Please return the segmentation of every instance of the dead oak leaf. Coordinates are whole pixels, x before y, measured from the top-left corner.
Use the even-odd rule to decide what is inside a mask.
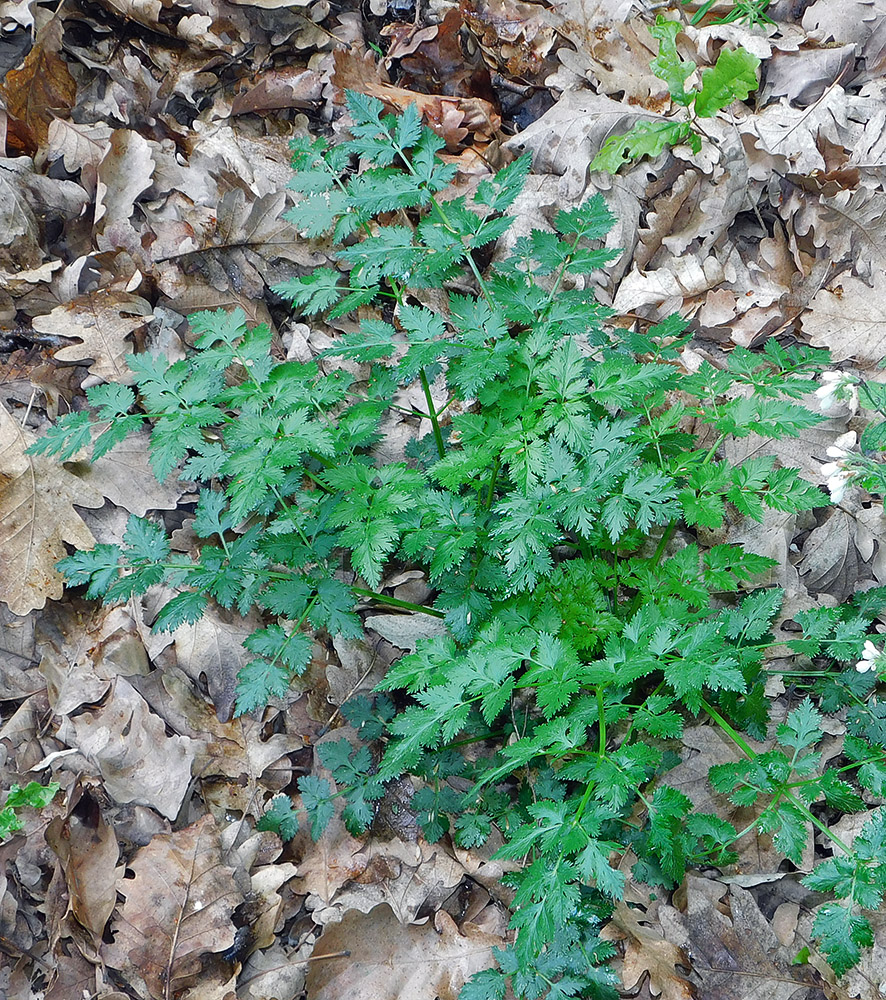
[[[65,337],[77,337],[82,342],[63,347],[55,353],[55,360],[68,362],[93,359],[89,369],[91,374],[106,381],[130,383],[134,377],[125,360],[132,347],[126,341],[130,334],[142,326],[152,313],[151,305],[144,299],[126,292],[108,288],[80,296],[55,308],[49,314],[33,318],[33,327],[36,332]]]
[[[32,152],[46,144],[50,124],[56,116],[56,111],[66,115],[73,107],[76,96],[76,84],[64,60],[59,53],[62,40],[62,20],[54,16],[38,34],[36,41],[19,69],[11,70],[0,85],[0,94],[5,100],[8,114],[24,126],[21,130]]]
[[[872,275],[873,287],[854,277],[844,274],[837,288],[820,290],[812,300],[808,312],[803,315],[802,326],[812,345],[830,349],[834,364],[851,358],[861,361],[880,362],[886,350],[886,273],[877,269]]]
[[[621,938],[625,940],[625,955],[620,973],[626,989],[631,990],[648,974],[650,994],[663,1000],[693,1000],[697,995],[695,987],[677,971],[677,966],[689,967],[690,963],[682,949],[640,922],[636,912],[623,902],[618,902],[610,922],[604,930],[604,938]]]
[[[91,549],[96,541],[72,505],[98,509],[104,502],[102,495],[68,472],[56,460],[24,454],[35,436],[24,429],[4,405],[0,402],[0,599],[6,602],[13,613],[23,615],[34,609],[44,608],[47,599],[59,599],[63,592],[63,579],[55,564],[66,555],[65,542],[80,549]]]
[[[315,957],[342,955],[311,964],[307,979],[307,995],[313,1000],[338,1000],[344,996],[352,1000],[394,1000],[407,997],[411,1000],[456,1000],[463,985],[473,974],[493,965],[492,948],[505,945],[502,937],[472,929],[463,935],[447,912],[438,910],[433,921],[421,926],[400,924],[389,907],[383,903],[366,914],[353,910],[346,913],[340,922],[327,927],[317,943]]]
[[[131,984],[146,983],[149,997],[177,996],[187,987],[198,983],[208,994],[210,985],[220,988],[226,981],[220,965],[211,962],[210,956],[232,947],[236,931],[231,919],[234,909],[244,901],[235,879],[235,870],[224,863],[219,829],[209,813],[194,824],[173,834],[156,836],[127,864],[134,877],[118,883],[125,900],[118,918],[113,922],[114,942],[102,948],[102,958]]]

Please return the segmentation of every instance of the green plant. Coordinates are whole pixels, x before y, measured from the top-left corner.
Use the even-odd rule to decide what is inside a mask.
[[[714,24],[722,24],[740,22],[750,26],[761,24],[774,24],[773,19],[769,17],[767,11],[771,0],[730,0],[731,8],[728,12],[713,20]],[[693,15],[691,19],[691,24],[695,25],[701,22],[719,0],[706,0]],[[694,0],[682,0],[685,5]]]
[[[695,154],[701,151],[701,135],[696,126],[697,120],[711,117],[737,100],[745,100],[757,86],[757,71],[761,60],[743,48],[721,50],[715,66],[702,72],[700,88],[689,91],[685,89],[686,81],[696,69],[696,63],[681,59],[676,44],[676,37],[682,29],[680,22],[668,19],[659,14],[648,30],[659,42],[659,54],[651,63],[652,72],[667,83],[673,103],[686,110],[686,117],[678,120],[638,121],[626,134],[610,136],[590,164],[590,169],[616,173],[625,163],[659,155],[666,148],[685,142]]]
[[[32,781],[23,787],[15,783],[10,787],[4,807],[0,811],[0,841],[9,837],[23,828],[23,823],[20,818],[17,811],[24,806],[40,809],[45,808],[52,800],[60,788],[59,783],[53,782],[46,786],[41,785],[36,782]]]
[[[781,722],[773,749],[758,755],[745,737],[766,739],[769,723],[765,659],[782,596],[778,589],[741,593],[772,561],[732,545],[698,546],[695,531],[720,527],[729,509],[751,518],[823,505],[824,494],[768,457],[733,464],[719,456],[728,437],[793,435],[821,420],[799,403],[828,359],[825,352],[769,342],[760,354],[736,347],[723,370],[706,363],[690,374],[679,365],[686,323],[676,314],[644,331],[605,325],[609,313],[577,279],[604,266],[620,253],[599,246],[614,221],[600,195],[555,216],[553,230],[520,237],[509,254],[485,272],[476,252],[505,233],[531,164],[523,157],[480,184],[474,196],[442,197],[455,171],[436,156],[443,143],[410,111],[385,117],[380,102],[350,93],[353,139],[336,146],[305,138],[293,142],[297,206],[290,217],[306,236],[333,236],[343,269],[319,269],[276,288],[303,313],[341,316],[361,307],[360,323],[314,365],[274,360],[269,329],[248,329],[242,313],[200,313],[190,319],[198,337],[192,356],[173,364],[146,354],[130,359],[136,389],[107,384],[87,390],[95,415],[67,415],[34,448],[66,457],[91,444],[95,455],[150,421],[153,463],[161,479],[175,467],[204,484],[193,527],[204,543],[196,560],[172,552],[159,524],[132,517],[122,546],[104,544],[61,561],[69,583],[107,601],[125,599],[161,582],[181,591],[160,610],[153,627],[166,630],[199,618],[210,599],[243,612],[258,607],[269,621],[245,642],[255,658],[239,673],[237,712],[258,711],[307,667],[311,628],[358,636],[357,599],[437,616],[447,628],[393,664],[374,701],[362,696],[342,708],[363,742],[331,741],[318,748],[333,781],[312,775],[299,779],[300,801],[277,795],[258,824],[290,838],[306,816],[317,838],[343,799],[345,823],[355,834],[368,829],[388,782],[409,772],[420,786],[412,803],[427,838],[450,834],[465,848],[482,844],[496,826],[505,843],[496,856],[523,862],[513,876],[515,942],[464,988],[464,1000],[502,998],[509,978],[517,996],[614,997],[609,945],[597,934],[627,878],[610,860],[632,849],[638,881],[673,888],[692,864],[728,865],[740,832],[719,816],[694,813],[689,797],[667,784],[686,720],[704,716],[734,744],[737,761],[711,773],[716,789],[759,810],[751,827],[774,834],[785,855],[798,862],[803,831],[815,827],[844,853],[814,871],[814,884],[841,898],[816,925],[824,950],[839,971],[871,934],[860,909],[876,906],[883,891],[874,868],[882,812],[853,851],[830,832],[820,810],[858,809],[861,789],[882,797],[886,775],[886,725],[873,695],[877,672],[853,670],[886,594],[869,590],[847,605],[798,615],[796,686],[809,696]],[[420,385],[431,432],[410,446],[405,461],[380,463],[374,452],[386,414],[402,412],[402,386]],[[852,736],[839,772],[821,768],[819,713],[850,709]],[[411,605],[382,594],[386,570],[405,565],[423,567],[434,593],[429,607]],[[363,363],[361,379],[327,363],[336,357]],[[435,289],[436,310],[420,302],[425,289]]]

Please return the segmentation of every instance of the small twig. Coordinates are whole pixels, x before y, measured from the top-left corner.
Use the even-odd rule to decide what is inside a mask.
[[[349,950],[344,950],[338,952],[320,955],[315,955],[305,959],[295,961],[289,964],[295,965],[302,964],[306,964],[313,961],[346,957],[350,957],[351,953]]]

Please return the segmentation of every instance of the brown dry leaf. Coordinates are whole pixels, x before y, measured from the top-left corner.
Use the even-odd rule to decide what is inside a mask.
[[[119,853],[118,843],[113,827],[106,822],[98,802],[91,792],[79,782],[68,792],[66,817],[57,816],[51,820],[46,832],[47,842],[60,861],[68,889],[70,911],[79,923],[90,932],[95,946],[100,944],[104,928],[117,903],[117,878],[116,869]]]
[[[120,881],[120,891],[126,899],[112,927],[115,941],[102,947],[103,960],[136,988],[143,983],[150,998],[178,996],[185,988],[200,983],[200,997],[211,986],[224,986],[230,975],[230,967],[215,961],[214,956],[232,946],[236,932],[230,916],[244,898],[234,878],[236,872],[224,863],[218,827],[208,814],[194,824],[172,834],[155,836],[150,844],[138,851],[126,866],[134,875]]]
[[[88,485],[100,492],[113,503],[142,518],[149,510],[171,510],[175,508],[184,490],[174,472],[163,483],[159,483],[150,464],[149,453],[150,432],[145,431],[130,435],[97,461],[67,462],[65,467]]]
[[[796,565],[803,584],[812,593],[826,592],[841,602],[849,599],[871,575],[859,548],[867,539],[862,537],[857,544],[858,524],[850,512],[838,508],[831,508],[825,521],[808,535],[803,543],[802,556]]]
[[[625,953],[620,972],[624,987],[629,990],[637,987],[648,974],[650,992],[663,1000],[694,1000],[698,995],[693,984],[677,971],[677,966],[689,968],[691,963],[681,948],[641,922],[643,914],[620,901],[616,905],[610,922],[604,929],[603,938],[626,940]]]
[[[496,136],[501,126],[500,116],[488,101],[476,97],[466,98],[421,94],[390,84],[386,79],[383,67],[376,62],[373,52],[362,56],[352,50],[336,50],[335,55],[335,71],[331,81],[343,97],[344,90],[354,90],[377,98],[398,114],[411,104],[416,105],[426,124],[440,134],[451,151],[456,151],[468,133],[474,133],[475,140],[490,140]]]
[[[292,108],[307,108],[318,102],[321,96],[323,82],[319,73],[306,67],[293,66],[264,72],[254,86],[250,87],[236,97],[231,106],[231,112],[233,116],[277,109]],[[290,6],[290,0],[285,0],[285,5]]]
[[[350,911],[337,923],[327,927],[317,943],[314,958],[344,952],[349,955],[311,963],[306,982],[308,1000],[403,1000],[456,1000],[463,985],[473,974],[493,965],[492,948],[505,945],[499,936],[469,930],[463,935],[446,911],[437,911],[433,924],[402,926],[388,906],[380,905],[367,914]]]
[[[110,136],[110,144],[96,168],[95,224],[106,218],[106,225],[123,223],[131,217],[136,199],[152,184],[155,166],[150,143],[136,131],[116,128]]]
[[[199,685],[205,685],[221,722],[227,722],[233,717],[238,671],[254,657],[243,646],[244,639],[263,625],[261,616],[253,611],[244,619],[219,607],[209,607],[195,624],[182,624],[173,634],[174,645],[166,645],[161,657],[154,657],[157,663],[167,665],[174,661],[183,672]],[[169,636],[158,636],[159,641],[169,641]],[[166,599],[173,595],[166,594]]]
[[[30,205],[20,172],[9,165],[0,162],[0,267],[14,275],[23,270],[37,268],[43,260],[43,253],[39,246],[40,230],[34,211]]]
[[[20,69],[10,70],[0,85],[0,94],[5,100],[8,113],[21,123],[32,147],[27,151],[32,152],[46,144],[50,124],[59,113],[65,116],[72,110],[76,95],[76,85],[64,59],[59,55],[62,39],[63,23],[61,17],[53,17],[38,34],[35,43]]]
[[[119,803],[135,802],[150,806],[169,819],[176,817],[189,790],[193,764],[199,744],[186,737],[167,734],[163,720],[151,712],[146,702],[125,677],[119,676],[114,679],[110,692],[100,706],[62,719],[57,736],[66,746],[78,749],[83,756],[94,763],[103,780],[108,794]]]
[[[104,502],[101,495],[69,473],[56,460],[25,454],[25,450],[35,439],[0,402],[0,600],[5,601],[13,613],[23,615],[36,608],[43,608],[47,599],[59,599],[63,592],[63,579],[55,564],[66,555],[65,542],[81,549],[91,549],[95,539],[72,505],[98,509]]]
[[[446,853],[441,845],[422,841],[412,843],[396,838],[391,840],[369,840],[351,859],[350,880],[332,898],[334,912],[353,911],[369,912],[380,903],[388,904],[399,923],[410,923],[417,920],[420,914],[436,911],[453,892],[465,875],[464,869]],[[325,923],[333,917],[328,909],[317,915],[318,922]],[[299,876],[313,860],[307,857],[299,869]]]
[[[114,130],[109,126],[103,123],[92,125],[74,123],[61,119],[55,119],[49,124],[47,158],[52,161],[62,158],[65,170],[69,173],[80,171],[80,182],[87,191],[94,193],[96,189],[98,169],[109,148],[110,140]]]
[[[813,346],[830,348],[834,364],[849,359],[879,363],[886,353],[886,272],[878,268],[872,275],[872,286],[850,275],[843,275],[838,285],[831,289],[823,289],[816,294],[802,320],[803,329]]]
[[[150,304],[143,298],[118,289],[108,288],[80,296],[70,302],[57,306],[49,315],[34,317],[33,326],[37,332],[64,337],[76,337],[82,342],[64,347],[55,353],[55,359],[61,361],[79,361],[93,359],[89,369],[91,374],[106,381],[128,383],[133,380],[133,374],[125,363],[126,356],[131,353],[131,344],[126,342],[130,335],[145,324],[152,311]]]
[[[794,1000],[825,1000],[820,981],[808,965],[794,965],[793,960],[796,951],[780,944],[770,923],[764,916],[750,892],[736,885],[729,886],[690,874],[686,881],[688,935],[692,949],[692,969],[704,982],[698,994],[706,1000]]]

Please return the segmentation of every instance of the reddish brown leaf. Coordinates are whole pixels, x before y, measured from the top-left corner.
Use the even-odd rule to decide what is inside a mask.
[[[62,22],[54,17],[39,33],[34,45],[20,68],[9,72],[0,87],[0,93],[6,101],[8,114],[20,124],[16,131],[20,138],[32,145],[34,151],[46,143],[50,123],[59,115],[66,116],[72,108],[76,95],[76,84],[59,52],[62,39]]]
[[[373,52],[363,56],[350,50],[340,50],[335,53],[335,71],[331,81],[341,93],[341,100],[345,90],[352,90],[378,98],[392,111],[399,113],[415,102],[425,123],[445,139],[449,150],[456,150],[460,142],[472,131],[477,140],[491,140],[500,128],[501,118],[490,103],[479,98],[464,98],[421,94],[387,83],[383,69],[377,64]]]

